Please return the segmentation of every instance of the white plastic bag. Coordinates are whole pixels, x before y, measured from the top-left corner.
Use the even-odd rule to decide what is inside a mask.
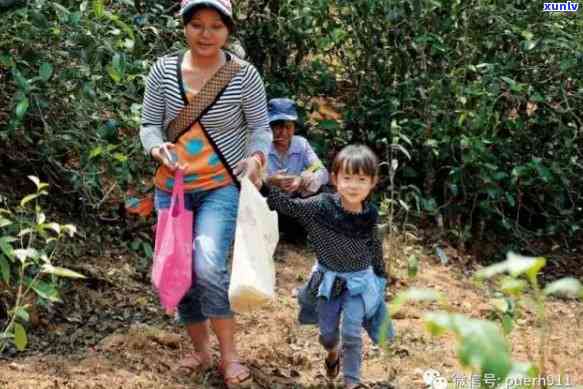
[[[246,176],[241,181],[241,188],[234,246],[232,270],[229,291],[229,298],[232,310],[240,313],[250,311],[272,300],[275,296],[275,271],[273,255],[279,239],[277,213],[269,209],[266,201]]]

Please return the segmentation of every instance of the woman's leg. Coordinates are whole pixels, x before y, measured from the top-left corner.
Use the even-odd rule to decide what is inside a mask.
[[[190,338],[196,353],[183,359],[180,364],[180,367],[190,369],[209,368],[211,364],[211,355],[209,345],[209,338],[208,321],[201,313],[196,284],[186,293],[178,306],[178,313],[179,321],[183,322],[186,326],[187,332]],[[170,208],[171,194],[167,192],[156,189],[155,196],[155,206],[157,210]],[[193,200],[192,195],[185,194],[185,207],[190,210],[192,209]]]
[[[235,343],[235,323],[228,299],[229,276],[228,267],[228,256],[234,239],[239,195],[239,191],[233,184],[207,193],[201,200],[196,211],[195,240],[195,258],[196,282],[199,286],[199,296],[202,315],[210,319],[211,327],[218,338],[221,356],[221,366],[225,376],[241,380],[249,377],[249,371],[238,363],[238,356]]]

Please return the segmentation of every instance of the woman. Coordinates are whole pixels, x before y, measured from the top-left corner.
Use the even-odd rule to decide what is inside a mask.
[[[278,187],[293,196],[309,197],[321,190],[322,186],[328,183],[328,172],[305,137],[294,135],[298,121],[298,116],[295,102],[288,98],[274,98],[269,101],[268,106],[269,121],[273,134],[273,142],[268,153],[267,170],[269,184]]]
[[[251,373],[239,360],[234,341],[235,323],[228,299],[229,276],[227,266],[227,258],[234,236],[239,194],[237,176],[247,174],[253,182],[259,184],[259,171],[263,167],[272,138],[268,122],[264,85],[256,69],[248,63],[230,54],[223,49],[234,27],[230,0],[182,0],[180,12],[184,23],[184,32],[188,48],[185,52],[162,57],[155,63],[148,77],[144,99],[140,137],[145,150],[161,164],[154,176],[156,209],[169,208],[175,168],[183,169],[186,190],[185,205],[194,211],[194,269],[196,282],[178,306],[178,321],[185,325],[195,350],[188,360],[188,366],[200,371],[210,368],[212,359],[209,344],[209,324],[219,340],[220,358],[219,369],[228,387],[250,383]]]

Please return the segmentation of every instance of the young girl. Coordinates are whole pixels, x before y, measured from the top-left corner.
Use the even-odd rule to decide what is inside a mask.
[[[351,389],[365,387],[361,382],[362,344],[362,326],[366,329],[372,340],[377,344],[383,331],[388,338],[394,337],[393,330],[384,302],[386,276],[383,258],[382,241],[377,232],[378,212],[368,199],[378,180],[378,159],[368,147],[361,145],[350,145],[341,150],[333,161],[331,178],[338,191],[334,194],[325,193],[306,199],[293,199],[275,187],[264,185],[261,190],[266,197],[270,208],[298,219],[306,228],[309,240],[316,252],[317,260],[308,283],[298,293],[300,305],[300,323],[305,324],[318,324],[320,332],[319,341],[328,352],[325,362],[326,374],[331,380],[339,374],[341,359],[346,387]]]

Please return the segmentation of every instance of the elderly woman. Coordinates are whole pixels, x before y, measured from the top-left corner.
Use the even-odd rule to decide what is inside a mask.
[[[140,138],[147,153],[160,163],[154,178],[156,209],[169,208],[175,168],[183,169],[186,192],[184,205],[194,211],[194,244],[193,266],[196,281],[178,306],[177,319],[185,326],[196,352],[184,361],[186,366],[198,370],[211,368],[212,360],[209,344],[210,327],[218,338],[220,353],[219,369],[227,386],[239,386],[250,383],[250,371],[240,362],[235,343],[235,323],[228,299],[229,277],[227,259],[234,236],[239,194],[237,177],[244,173],[254,182],[259,183],[259,173],[265,163],[272,138],[267,115],[265,91],[261,77],[253,66],[223,50],[234,26],[230,0],[182,0],[180,12],[183,20],[187,51],[159,58],[151,70],[146,84]]]

